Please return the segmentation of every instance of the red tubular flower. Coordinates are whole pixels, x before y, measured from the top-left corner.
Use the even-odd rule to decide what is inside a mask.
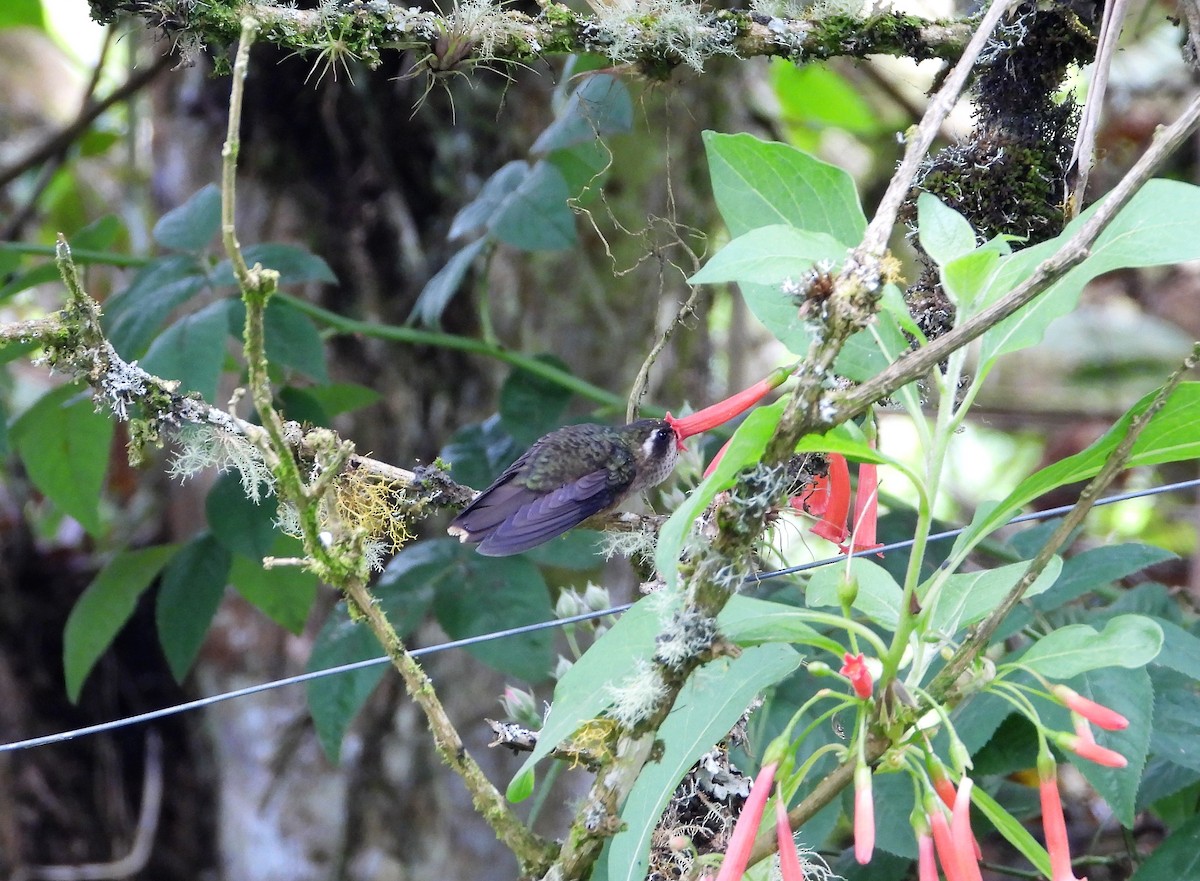
[[[934,851],[934,842],[930,832],[927,830],[919,832],[917,836],[918,850],[918,881],[938,881],[938,873]]]
[[[741,414],[755,405],[772,390],[780,386],[795,370],[798,364],[778,368],[762,380],[722,401],[681,418],[677,418],[668,413],[665,418],[675,431],[679,447],[683,450],[683,441],[687,438],[711,429]]]
[[[849,544],[840,544],[840,550],[844,553],[872,550],[883,546],[876,539],[878,512],[878,484],[877,465],[870,463],[864,463],[859,466],[858,484],[855,496],[854,513],[852,524],[852,538]]]
[[[970,793],[974,782],[964,775],[960,781],[952,812],[951,827],[952,842],[959,859],[959,865],[962,872],[962,881],[982,881],[978,860],[975,854],[976,843],[970,824]]]
[[[861,764],[855,769],[854,848],[857,862],[864,865],[870,862],[873,853],[875,840],[875,826],[872,790],[871,771],[869,765]]]
[[[1075,753],[1081,757],[1107,767],[1118,768],[1123,768],[1127,766],[1127,759],[1118,752],[1098,745],[1091,736],[1090,729],[1085,736],[1066,734],[1059,734],[1054,737],[1055,743],[1061,747]]]
[[[963,871],[960,862],[960,856],[954,846],[950,827],[943,810],[940,806],[932,802],[926,802],[928,815],[938,859],[946,876],[947,881],[964,881]]]
[[[771,789],[778,762],[773,762],[764,766],[757,776],[747,799],[737,820],[717,876],[716,881],[738,881],[744,875],[762,817]]]
[[[823,516],[829,506],[831,486],[828,475],[814,476],[811,486],[802,494],[791,498],[789,502],[794,509],[803,511],[817,517]]]
[[[782,881],[805,881],[805,875],[796,848],[787,814],[782,791],[777,789],[776,798],[776,831]]]
[[[844,663],[839,672],[849,679],[857,696],[863,699],[867,699],[871,697],[873,689],[873,680],[870,672],[865,662],[864,654],[852,655],[847,652],[844,656]]]
[[[829,467],[828,482],[829,488],[827,505],[822,512],[822,519],[810,530],[816,535],[839,545],[846,540],[848,533],[846,522],[850,506],[850,482],[848,465],[844,456],[832,452],[828,457]]]
[[[947,809],[953,809],[957,799],[957,791],[954,785],[947,775],[945,767],[936,756],[929,754],[927,758],[927,766],[936,793]],[[982,852],[977,840],[972,833],[973,852],[976,860],[982,859]]]
[[[1055,765],[1048,753],[1043,753],[1038,759],[1039,789],[1046,846],[1049,856],[1052,870],[1051,881],[1087,881],[1087,879],[1077,879],[1072,869],[1066,825],[1061,802]]]
[[[1103,729],[1112,731],[1126,729],[1129,724],[1128,719],[1119,713],[1109,708],[1080,695],[1069,687],[1060,684],[1052,687],[1051,691],[1057,697],[1073,712],[1078,714]]]

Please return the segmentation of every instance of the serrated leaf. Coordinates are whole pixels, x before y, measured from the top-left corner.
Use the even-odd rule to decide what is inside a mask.
[[[105,414],[97,413],[91,395],[73,384],[60,387],[44,395],[13,423],[9,433],[32,483],[62,511],[72,517],[93,536],[101,534],[100,502],[114,430],[112,420]]]
[[[1148,858],[1138,866],[1137,870],[1128,881],[1163,881],[1167,879],[1190,879],[1200,877],[1200,816],[1193,816],[1177,828],[1164,840],[1156,846]]]
[[[1110,620],[1100,633],[1088,625],[1078,624],[1061,627],[1036,642],[1020,659],[1022,664],[1044,675],[1058,680],[1071,678],[1089,671],[1111,666],[1139,668],[1154,660],[1162,646],[1163,630],[1153,619],[1137,615],[1121,615]]]
[[[962,215],[929,192],[921,192],[918,198],[918,236],[922,248],[942,268],[953,260],[974,250],[977,242],[975,233],[970,224]]]
[[[177,251],[195,253],[203,251],[219,230],[221,205],[220,191],[215,184],[208,184],[193,194],[182,204],[163,215],[155,225],[152,232],[153,239],[165,248]]]
[[[782,223],[754,228],[732,240],[713,256],[701,270],[688,279],[690,284],[706,284],[735,281],[778,286],[789,278],[799,282],[815,263],[825,261],[835,268],[845,256],[846,248],[828,234],[802,230]],[[782,298],[786,295],[777,289],[777,296]]]
[[[436,274],[428,281],[418,297],[409,316],[409,322],[436,328],[440,323],[442,314],[460,288],[464,278],[477,257],[488,243],[487,238],[480,238],[468,244],[454,254]]]
[[[102,324],[111,343],[127,360],[141,356],[169,315],[203,289],[207,283],[205,276],[196,259],[190,255],[170,255],[153,261],[138,272],[128,287],[105,302]]]
[[[772,644],[748,648],[735,660],[724,659],[705,665],[689,678],[658,734],[664,746],[660,760],[646,765],[631,789],[621,814],[625,829],[613,838],[608,857],[608,878],[612,881],[641,881],[646,877],[650,839],[663,809],[681,778],[700,756],[726,735],[757,694],[787,676],[799,666],[803,656],[786,645]]]
[[[208,402],[215,400],[220,376],[227,352],[228,330],[228,301],[218,301],[207,306],[199,311],[182,317],[156,338],[142,360],[142,366],[151,373],[168,380],[179,380],[181,393],[197,392]]]
[[[668,587],[673,588],[677,581],[679,559],[685,541],[694,522],[716,495],[732,486],[739,470],[760,460],[786,405],[786,398],[774,403],[754,409],[736,430],[717,468],[695,488],[661,528],[655,554],[655,566]]]
[[[1066,756],[1091,784],[1126,828],[1133,827],[1137,791],[1149,748],[1155,697],[1150,677],[1144,668],[1129,669],[1113,666],[1107,666],[1103,669],[1093,669],[1069,680],[1068,685],[1083,696],[1103,704],[1123,715],[1129,720],[1129,726],[1124,730],[1112,732],[1099,730],[1094,732],[1095,740],[1102,746],[1119,752],[1128,762],[1128,767],[1119,769],[1101,766],[1068,752]],[[1054,707],[1046,715],[1047,723],[1070,731],[1070,722],[1064,708]]]
[[[539,156],[611,135],[629,132],[632,127],[632,101],[627,88],[619,78],[606,74],[597,74],[585,78],[582,83],[572,94],[553,122],[540,134],[530,149],[531,154]]]
[[[312,282],[337,283],[337,277],[324,259],[299,246],[283,243],[259,243],[242,248],[243,258],[248,266],[252,267],[256,264],[278,272],[280,285]],[[228,260],[223,260],[212,272],[212,285],[236,286],[236,278]]]
[[[314,575],[297,567],[287,566],[265,569],[260,562],[240,555],[233,558],[230,580],[239,593],[273,620],[292,633],[298,634],[303,630],[316,595],[318,581]],[[298,556],[298,541],[282,535],[273,548],[277,556]]]
[[[63,660],[67,694],[72,703],[77,703],[84,682],[97,661],[132,614],[138,599],[166,563],[178,549],[178,545],[162,545],[143,549],[119,551],[99,573],[79,598],[69,615],[64,633]]]
[[[206,501],[206,515],[209,526],[216,540],[232,552],[256,561],[268,554],[276,540],[277,532],[274,521],[278,503],[273,495],[256,503],[245,495],[239,475],[235,472],[227,472],[220,475],[209,490]]]
[[[308,681],[307,687],[308,702],[319,740],[329,760],[336,765],[345,732],[386,671],[386,665],[377,665]],[[352,620],[343,600],[337,604],[316,637],[307,667],[310,672],[379,657],[384,649],[366,624]],[[389,622],[403,640],[422,622],[433,598],[433,586],[427,583],[405,586],[396,584],[396,567],[381,576],[373,592]]]
[[[499,398],[500,425],[520,446],[529,446],[540,437],[559,426],[564,412],[573,394],[562,385],[518,367],[514,369],[502,385]],[[536,356],[536,360],[570,372],[566,363],[553,355],[543,354]]]
[[[200,648],[225,591],[232,561],[232,554],[210,534],[202,533],[182,548],[170,561],[163,572],[156,600],[156,627],[163,650],[176,682],[183,682]]]
[[[574,215],[567,204],[571,194],[562,173],[551,163],[543,160],[536,163],[520,183],[502,202],[488,222],[488,229],[498,240],[517,248],[528,251],[561,250],[573,247],[576,242]]]
[[[1155,664],[1173,669],[1188,676],[1194,680],[1200,681],[1200,638],[1172,622],[1156,619],[1164,635],[1163,649],[1154,660]]]

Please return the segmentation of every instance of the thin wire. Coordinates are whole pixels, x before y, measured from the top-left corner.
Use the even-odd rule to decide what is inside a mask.
[[[220,702],[292,685],[388,663],[390,659],[386,656],[373,658],[309,672],[231,691],[116,720],[0,745],[0,753],[15,751],[71,740],[206,707]],[[632,602],[606,609],[507,629],[451,641],[411,651],[410,655],[417,659],[444,651],[569,625],[621,613],[632,607]],[[1109,496],[1097,501],[1095,507],[1191,488],[1200,487],[1200,478]],[[844,554],[833,557],[762,573],[747,579],[747,583],[754,583],[815,568],[844,560]],[[1050,519],[1070,511],[1074,505],[1064,505],[1056,508],[1020,515],[1009,520],[1006,525]],[[867,556],[911,547],[915,540],[909,539],[856,553],[852,556]],[[959,536],[969,526],[929,535],[928,542]]]

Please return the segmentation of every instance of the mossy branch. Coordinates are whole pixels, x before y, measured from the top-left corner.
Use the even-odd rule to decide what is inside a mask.
[[[779,57],[798,62],[882,54],[914,58],[957,59],[974,27],[971,19],[935,20],[889,11],[865,17],[831,12],[800,18],[785,18],[748,10],[707,10],[685,0],[645,0],[595,4],[595,14],[580,13],[560,3],[546,2],[537,16],[507,9],[491,0],[462,0],[445,13],[373,0],[323,4],[307,10],[267,2],[197,3],[186,0],[90,0],[94,18],[109,22],[120,12],[139,16],[183,46],[229,46],[237,41],[242,17],[250,14],[262,24],[261,40],[332,65],[355,61],[376,69],[389,51],[414,51],[419,68],[433,74],[484,64],[527,64],[553,54],[590,53],[606,56],[615,64],[634,66],[644,74],[662,79],[680,64],[699,70],[713,57]]]

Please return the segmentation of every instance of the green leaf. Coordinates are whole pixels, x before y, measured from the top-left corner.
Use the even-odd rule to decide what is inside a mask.
[[[850,571],[858,582],[858,591],[853,607],[868,619],[890,630],[894,630],[899,622],[899,610],[902,604],[903,590],[892,575],[882,567],[870,560],[863,558],[852,558],[849,562]],[[837,594],[838,584],[847,570],[846,562],[842,561],[815,569],[805,590],[805,603],[811,608],[841,608]]]
[[[377,403],[383,397],[372,388],[354,383],[333,383],[325,385],[308,387],[303,389],[289,386],[280,390],[279,395],[286,418],[331,427],[330,421],[338,415],[362,409]]]
[[[156,626],[160,641],[175,680],[182,683],[200,648],[225,591],[232,561],[231,553],[209,533],[202,533],[182,548],[170,561],[163,572],[156,600]]]
[[[852,177],[846,172],[785,144],[762,141],[747,134],[723,134],[707,131],[703,134],[715,198],[722,216],[732,236],[737,237],[755,228],[781,223],[811,232],[827,234],[847,247],[857,244],[866,230],[866,222]]]
[[[1200,220],[1200,188],[1177,181],[1151,180],[1143,186],[1104,231],[1090,250],[1088,258],[1029,305],[991,329],[983,336],[979,361],[981,365],[988,365],[994,358],[1038,343],[1053,320],[1073,311],[1085,284],[1102,273],[1122,268],[1162,265],[1200,259],[1200,241],[1193,233]],[[1098,206],[1094,204],[1068,225],[1057,238],[1018,252],[1006,260],[978,304],[981,308],[998,299],[1030,275],[1038,264],[1056,251],[1087,222]]]
[[[597,74],[585,78],[550,125],[540,134],[530,149],[530,153],[539,156],[612,135],[628,132],[632,129],[633,108],[628,89],[620,79],[608,74]]]
[[[1003,600],[1028,568],[1028,563],[1023,561],[990,569],[951,575],[946,579],[932,606],[926,612],[931,632],[950,634],[983,619]],[[1025,599],[1043,593],[1054,585],[1063,567],[1063,560],[1054,556],[1024,595]],[[923,600],[926,592],[917,590]]]
[[[230,579],[240,594],[274,621],[292,633],[298,634],[303,630],[316,595],[318,581],[314,575],[297,567],[285,566],[269,569],[262,568],[261,562],[236,555],[232,563]],[[296,557],[299,553],[299,542],[286,536],[281,536],[273,549],[279,557]]]
[[[0,4],[0,28],[27,26],[35,28],[41,31],[46,31],[46,23],[41,0],[7,0],[5,4]]]
[[[215,400],[220,376],[227,352],[229,301],[217,301],[194,313],[182,317],[156,338],[142,360],[142,366],[148,371],[164,379],[181,381],[181,393],[197,392],[208,402]]]
[[[382,664],[309,681],[307,685],[308,702],[319,740],[330,762],[337,764],[345,732],[386,671],[388,666]],[[346,604],[343,600],[337,604],[316,637],[307,667],[310,672],[379,657],[383,651],[378,640],[367,626],[351,619]],[[433,599],[433,585],[428,583],[403,584],[404,565],[389,566],[381,576],[373,592],[386,616],[400,638],[406,638],[421,623]]]
[[[437,539],[449,558],[446,575],[437,581],[434,611],[439,623],[453,640],[551,620],[554,616],[546,584],[535,564],[522,557],[486,558],[453,539]],[[518,636],[468,646],[467,651],[493,668],[531,682],[543,681],[550,673],[554,657],[550,632],[543,630]]]
[[[278,501],[273,495],[257,503],[246,496],[237,472],[226,472],[218,477],[208,492],[206,503],[206,514],[209,527],[217,541],[232,552],[257,561],[268,554],[276,540],[275,517]]]
[[[488,243],[488,239],[480,238],[468,244],[454,254],[436,274],[428,281],[418,297],[409,316],[409,322],[436,328],[440,323],[442,314],[460,288],[464,278],[478,256]]]
[[[599,638],[559,680],[555,688],[553,700],[534,749],[527,757],[515,777],[531,773],[535,764],[563,742],[583,723],[600,715],[613,701],[606,686],[619,684],[635,670],[639,661],[649,659],[653,655],[655,644],[654,639],[660,627],[661,613],[653,601],[641,600],[625,612],[616,623]]]
[[[515,160],[507,163],[491,175],[473,200],[460,209],[453,219],[447,237],[451,242],[489,229],[492,219],[503,206],[507,200],[530,174],[530,164],[523,160]]]
[[[34,485],[62,511],[77,520],[90,535],[98,536],[102,529],[100,503],[114,430],[112,422],[106,414],[97,413],[91,395],[72,384],[57,388],[43,396],[10,426],[10,436]]]
[[[802,656],[788,646],[773,644],[748,648],[735,660],[724,659],[701,667],[686,683],[658,735],[664,745],[661,759],[645,766],[630,792],[621,815],[625,828],[612,839],[608,862],[608,878],[612,881],[641,881],[646,877],[651,836],[666,804],[680,780],[697,759],[726,735],[747,707],[762,690],[782,680],[799,666]]]
[[[1003,501],[981,505],[968,528],[957,538],[952,555],[960,558],[983,538],[1005,523],[1025,505],[1057,487],[1089,479],[1097,474],[1107,458],[1125,436],[1133,419],[1147,408],[1157,393],[1152,392],[1141,399],[1102,437],[1086,449],[1041,470],[1022,481]],[[1140,435],[1126,464],[1126,468],[1185,460],[1200,456],[1200,434],[1194,430],[1200,419],[1200,383],[1188,382],[1180,385],[1169,398],[1163,408]]]
[[[1100,634],[1089,625],[1078,624],[1061,627],[1036,642],[1020,659],[1020,663],[1046,676],[1059,680],[1072,678],[1088,671],[1111,666],[1134,668],[1142,667],[1157,657],[1163,641],[1163,630],[1156,621],[1139,615],[1121,615],[1110,620]]]
[[[128,287],[105,302],[102,324],[111,343],[127,360],[141,356],[154,337],[158,329],[173,311],[193,297],[206,286],[207,282],[197,259],[190,255],[171,255],[153,261],[140,270]]]
[[[1151,744],[1153,754],[1160,758],[1168,760],[1181,772],[1185,769],[1195,774],[1200,774],[1200,756],[1194,747],[1200,742],[1200,695],[1195,693],[1195,682],[1181,675],[1159,671],[1152,679],[1155,695]],[[1180,773],[1185,780],[1191,775]],[[1139,789],[1139,802],[1144,796]]]
[[[1200,877],[1200,816],[1193,816],[1177,828],[1163,841],[1156,846],[1148,858],[1140,865],[1128,881],[1163,881],[1167,879],[1187,879]]]
[[[67,694],[72,703],[77,703],[84,682],[97,661],[132,614],[138,599],[166,563],[178,549],[178,545],[162,545],[133,551],[119,551],[99,573],[82,594],[69,615],[64,633],[63,658]]]
[[[337,277],[324,259],[299,246],[282,243],[260,243],[243,248],[243,258],[248,266],[253,267],[256,263],[278,272],[280,285],[308,282],[321,282],[333,284],[337,282]],[[228,260],[223,260],[212,272],[212,285],[236,286],[236,278]]]
[[[958,212],[944,203],[937,196],[923,191],[918,198],[918,235],[921,246],[930,257],[941,267],[974,250],[977,242],[974,230],[966,219]]]
[[[774,403],[754,409],[735,432],[717,468],[692,492],[661,528],[655,554],[655,565],[668,587],[673,588],[677,581],[679,560],[686,539],[695,521],[715,496],[733,485],[737,474],[741,469],[760,461],[786,404],[786,398]]]
[[[778,286],[787,279],[800,280],[816,262],[826,261],[835,267],[845,258],[846,248],[826,233],[804,231],[785,224],[775,224],[750,230],[734,239],[714,255],[703,268],[688,280],[691,285],[735,281]],[[776,297],[786,298],[782,291],[776,290]]]
[[[1042,612],[1051,611],[1098,588],[1105,586],[1165,560],[1177,558],[1175,554],[1155,546],[1133,543],[1109,545],[1088,549],[1066,560],[1059,578],[1051,588],[1035,601],[1034,606]]]
[[[184,252],[195,253],[203,251],[220,229],[221,196],[216,184],[208,184],[196,192],[182,204],[163,215],[155,225],[152,232],[154,240],[167,249]]]
[[[1040,872],[1047,878],[1052,876],[1048,852],[1028,831],[1025,827],[984,790],[979,786],[974,786],[971,791],[971,801],[1014,848],[1019,852]]]
[[[552,163],[543,160],[536,163],[520,183],[502,202],[488,222],[488,229],[497,239],[516,248],[529,251],[566,249],[574,246],[576,239],[574,216],[567,203],[571,195],[563,175]]]
[[[26,272],[17,273],[0,288],[0,301],[5,300],[25,290],[60,279],[60,275],[56,265],[52,262],[37,265]]]
[[[943,267],[942,276],[943,288],[949,298],[958,308],[961,314],[968,316],[973,313],[976,302],[994,275],[1001,258],[996,249],[985,246],[961,256],[951,261]]]
[[[1109,667],[1105,669],[1093,669],[1072,679],[1068,684],[1081,695],[1109,707],[1129,719],[1129,727],[1121,731],[1094,731],[1095,739],[1102,746],[1117,751],[1127,759],[1128,767],[1119,769],[1101,766],[1069,752],[1065,755],[1091,784],[1126,828],[1133,828],[1137,791],[1149,748],[1155,697],[1150,677],[1145,669],[1124,669]],[[1070,730],[1070,720],[1064,708],[1053,708],[1059,711],[1057,716],[1048,714],[1047,719],[1060,728]]]
[[[1162,650],[1153,662],[1158,665],[1170,668],[1186,675],[1195,680],[1200,681],[1200,638],[1172,622],[1156,619],[1165,636]]]
[[[559,426],[564,412],[572,396],[571,392],[558,383],[518,367],[514,369],[501,387],[499,405],[500,425],[519,445],[529,446],[540,437]],[[567,364],[553,355],[544,354],[536,356],[536,360],[569,372]]]
[[[485,487],[522,452],[522,448],[502,427],[500,416],[496,414],[482,423],[467,425],[455,432],[440,453],[440,457],[451,464],[450,475],[457,482],[477,488]]]
[[[108,214],[101,217],[79,230],[69,237],[72,249],[92,251],[104,251],[110,248],[125,229],[119,217],[113,214]]]
[[[892,129],[891,123],[881,120],[880,115],[844,77],[829,67],[815,64],[799,66],[785,59],[773,58],[769,68],[771,82],[781,106],[784,121],[790,128],[803,127],[808,130],[832,126],[856,134],[864,135]]]

